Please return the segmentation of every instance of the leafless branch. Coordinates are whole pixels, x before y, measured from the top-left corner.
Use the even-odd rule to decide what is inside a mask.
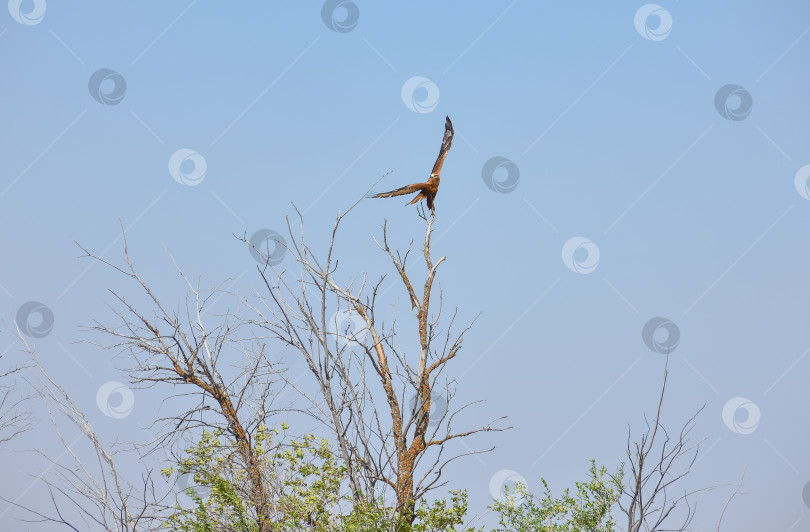
[[[721,512],[720,516],[718,520],[717,528],[717,532],[720,532],[723,518],[728,507],[736,495],[740,494],[744,483],[745,476],[746,470],[744,470],[741,476],[740,481],[730,495],[726,501]]]
[[[630,466],[629,484],[623,490],[624,497],[619,502],[620,508],[627,518],[627,532],[639,532],[642,528],[646,532],[687,530],[694,516],[695,506],[691,499],[696,493],[711,490],[715,487],[682,490],[674,494],[674,485],[690,473],[705,439],[691,443],[690,434],[695,426],[695,420],[705,406],[700,407],[684,424],[677,435],[670,435],[663,425],[662,420],[668,373],[668,355],[655,416],[652,421],[645,419],[646,429],[637,441],[631,441],[631,432],[629,428],[626,451]],[[678,508],[683,508],[680,524],[676,525],[668,524]]]
[[[47,514],[43,511],[21,506],[15,501],[8,502],[22,508],[42,521],[58,523],[77,529],[64,514],[60,500],[68,501],[77,512],[83,528],[92,523],[111,531],[130,532],[160,528],[160,510],[166,507],[161,502],[166,496],[159,496],[151,477],[152,473],[149,469],[138,484],[126,481],[121,474],[114,455],[102,441],[88,418],[73,401],[69,392],[52,377],[37,357],[34,347],[29,344],[17,328],[17,335],[40,378],[37,382],[27,381],[43,401],[57,437],[71,460],[67,466],[40,451],[38,452],[51,463],[42,478],[48,490],[56,516]],[[81,432],[80,439],[68,441],[58,420],[60,415]],[[81,439],[90,443],[95,461],[92,465],[83,460],[76,449]]]

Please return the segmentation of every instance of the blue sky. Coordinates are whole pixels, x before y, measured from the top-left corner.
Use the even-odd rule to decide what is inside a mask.
[[[119,221],[126,227],[132,257],[162,294],[179,302],[184,289],[168,254],[192,277],[211,287],[231,278],[233,290],[246,294],[259,285],[251,256],[233,236],[269,229],[282,233],[293,202],[305,212],[309,238],[323,250],[337,212],[343,210],[386,172],[380,191],[428,177],[448,114],[457,130],[438,194],[434,255],[447,255],[440,279],[446,302],[468,320],[482,313],[450,373],[459,379],[460,400],[487,400],[470,422],[506,414],[517,429],[476,442],[497,450],[451,469],[451,486],[469,489],[472,514],[484,514],[493,478],[512,470],[537,488],[543,475],[557,491],[583,478],[590,458],[610,466],[620,463],[628,424],[637,430],[654,406],[665,359],[645,344],[643,325],[657,316],[669,319],[680,334],[670,358],[670,387],[664,416],[673,429],[705,403],[694,434],[707,438],[690,486],[736,483],[746,470],[745,489],[723,518],[729,531],[810,530],[810,511],[801,494],[810,480],[808,404],[810,289],[808,285],[809,163],[810,5],[804,2],[665,2],[649,8],[642,2],[562,2],[496,1],[474,6],[462,1],[390,3],[347,2],[360,15],[339,32],[328,27],[321,2],[217,3],[208,1],[48,3],[40,18],[28,16],[40,2],[12,0],[0,16],[0,148],[4,165],[0,177],[0,287],[0,347],[10,360],[23,360],[8,321],[29,301],[41,302],[54,314],[52,331],[35,341],[40,358],[72,392],[106,436],[135,435],[153,418],[158,392],[136,390],[133,411],[124,420],[105,417],[95,405],[95,393],[107,382],[125,380],[108,353],[78,342],[88,336],[78,327],[110,318],[108,288],[124,289],[124,279],[82,258],[73,240],[113,260],[122,254]],[[347,220],[338,248],[344,274],[388,272],[389,265],[372,240],[385,218],[399,247],[422,237],[422,224],[403,198],[363,201]],[[24,449],[50,447],[44,423],[2,450],[1,473],[14,480],[0,494],[16,497],[19,485],[33,485],[20,502],[34,504],[43,493],[27,474],[37,474],[43,464]],[[729,489],[702,495],[694,529],[713,527]],[[170,159],[179,149],[205,163],[205,175],[190,160],[170,171]],[[482,169],[496,156],[503,165],[487,181]],[[16,523],[2,505],[0,523]],[[405,295],[392,292],[405,312]],[[336,21],[350,13],[338,7]]]

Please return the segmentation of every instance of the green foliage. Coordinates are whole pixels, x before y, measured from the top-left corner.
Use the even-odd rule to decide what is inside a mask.
[[[277,519],[291,530],[296,530],[298,526],[310,523],[309,530],[328,530],[320,526],[315,526],[311,523],[324,525],[330,522],[333,508],[341,501],[340,489],[345,476],[345,467],[339,465],[326,440],[316,440],[315,436],[307,435],[300,442],[293,440],[288,448],[275,454],[269,466],[276,471],[286,471],[290,473],[283,480],[284,487],[277,502],[282,511]]]
[[[478,532],[482,530],[463,526],[468,507],[466,490],[450,491],[450,499],[417,502],[413,524],[381,500],[362,499],[358,504],[341,488],[346,485],[346,471],[326,440],[309,435],[283,443],[276,441],[281,432],[261,427],[254,437],[254,449],[261,460],[275,530],[289,532],[297,531],[320,532],[372,532],[394,530],[398,532]],[[166,528],[178,532],[256,532],[258,528],[255,509],[246,489],[247,476],[234,448],[220,431],[204,432],[197,444],[187,449],[185,457],[179,461],[176,472],[171,466],[161,472],[166,478],[192,473],[195,485],[205,488],[205,496],[191,488],[186,489],[193,503],[188,507],[177,507],[164,523]],[[568,488],[556,499],[543,479],[544,495],[539,498],[529,493],[524,485],[519,484],[500,501],[495,501],[491,507],[499,516],[501,528],[497,531],[514,532],[615,532],[615,524],[610,513],[621,494],[622,469],[612,476],[591,461],[588,482],[576,482],[573,495]]]
[[[423,499],[418,505],[414,522],[410,525],[404,516],[396,514],[393,508],[387,507],[382,501],[366,502],[354,506],[351,512],[347,516],[342,516],[334,523],[332,528],[325,529],[331,532],[361,532],[394,530],[398,532],[481,532],[482,529],[466,528],[462,526],[468,507],[466,490],[451,491],[451,500],[440,499],[430,502]]]
[[[452,490],[450,505],[444,498],[429,503],[423,500],[417,509],[412,532],[436,532],[440,531],[451,532],[475,532],[475,528],[462,528],[468,507],[466,490]]]
[[[622,492],[622,468],[614,475],[608,475],[605,467],[598,468],[592,460],[589,472],[589,482],[576,482],[576,492],[573,496],[567,488],[559,498],[554,498],[545,480],[541,478],[544,488],[544,495],[539,499],[528,492],[524,485],[518,484],[511,493],[507,490],[502,501],[495,501],[491,508],[500,515],[501,532],[615,532],[615,522],[611,515],[611,510],[618,501]]]
[[[219,430],[212,433],[205,431],[197,445],[186,450],[187,456],[178,463],[178,475],[193,474],[194,483],[199,486],[210,488],[210,493],[205,500],[194,488],[189,487],[186,491],[193,501],[193,507],[189,509],[179,508],[166,520],[165,526],[172,530],[182,532],[213,532],[222,528],[213,526],[217,523],[229,523],[229,530],[244,532],[253,532],[258,529],[255,519],[246,503],[237,491],[232,480],[225,477],[229,472],[226,463],[232,457],[230,451],[223,448],[219,440],[223,432]],[[173,467],[161,471],[168,479],[174,474]]]
[[[327,441],[310,435],[281,444],[273,440],[281,433],[261,427],[254,438],[254,449],[262,461],[267,494],[270,498],[274,531],[359,532],[395,530],[399,532],[476,532],[462,526],[467,509],[467,495],[465,491],[453,491],[451,500],[419,501],[414,522],[410,524],[382,501],[363,500],[354,504],[349,494],[340,494],[347,479],[346,471],[334,454]],[[223,430],[212,432],[205,431],[197,444],[186,450],[186,455],[178,464],[177,473],[170,467],[161,472],[166,478],[184,474],[193,474],[194,483],[211,491],[205,497],[192,488],[186,489],[193,502],[190,507],[177,507],[164,524],[168,529],[179,532],[254,532],[258,529],[255,510],[243,486],[247,486],[247,476],[235,450],[223,436]]]

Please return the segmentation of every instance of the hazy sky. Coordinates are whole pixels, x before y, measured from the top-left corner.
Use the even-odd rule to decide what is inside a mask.
[[[497,446],[493,453],[459,462],[449,470],[450,487],[469,489],[471,515],[484,514],[494,491],[521,478],[538,491],[542,475],[556,492],[584,478],[591,457],[613,469],[622,459],[628,423],[636,432],[654,410],[667,348],[671,351],[669,391],[663,415],[673,431],[705,403],[692,437],[705,439],[698,463],[682,488],[735,484],[746,470],[744,490],[726,510],[725,531],[810,531],[810,386],[810,285],[807,274],[810,215],[810,5],[806,2],[570,2],[362,2],[55,2],[10,0],[0,16],[0,161],[0,250],[0,345],[6,362],[25,360],[11,330],[15,318],[31,336],[40,358],[84,407],[101,435],[141,438],[166,390],[123,390],[107,383],[127,382],[109,353],[79,341],[89,337],[79,326],[111,319],[109,288],[132,292],[125,278],[83,258],[74,240],[114,261],[122,257],[121,220],[136,264],[166,299],[179,306],[184,289],[170,258],[205,287],[221,284],[244,295],[261,286],[252,256],[233,236],[267,230],[284,233],[292,201],[306,214],[307,235],[322,252],[335,217],[386,172],[379,191],[428,177],[449,114],[457,134],[441,175],[433,254],[448,257],[439,272],[446,308],[458,307],[464,322],[482,313],[448,374],[458,379],[459,401],[485,400],[468,424],[504,415],[516,429],[466,442],[473,448]],[[397,248],[423,237],[423,224],[405,198],[364,200],[350,215],[338,244],[342,275],[394,273],[372,239],[386,217]],[[61,453],[44,416],[33,430],[2,449],[0,496],[31,505],[42,503],[42,460],[24,449]],[[731,487],[700,495],[694,530],[713,530]],[[17,529],[19,512],[0,504],[0,529]],[[408,316],[407,295],[390,280],[400,316]],[[107,397],[124,410],[103,412]]]

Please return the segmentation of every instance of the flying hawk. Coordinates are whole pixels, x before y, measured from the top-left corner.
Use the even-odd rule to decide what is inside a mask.
[[[416,192],[420,193],[405,205],[414,204],[424,199],[432,213],[434,210],[434,200],[437,194],[440,181],[440,172],[447,154],[451,146],[454,133],[453,127],[448,115],[446,118],[445,130],[441,146],[440,152],[431,172],[429,179],[425,182],[411,184],[391,191],[371,195],[371,197],[378,198],[385,198],[410,194]]]

